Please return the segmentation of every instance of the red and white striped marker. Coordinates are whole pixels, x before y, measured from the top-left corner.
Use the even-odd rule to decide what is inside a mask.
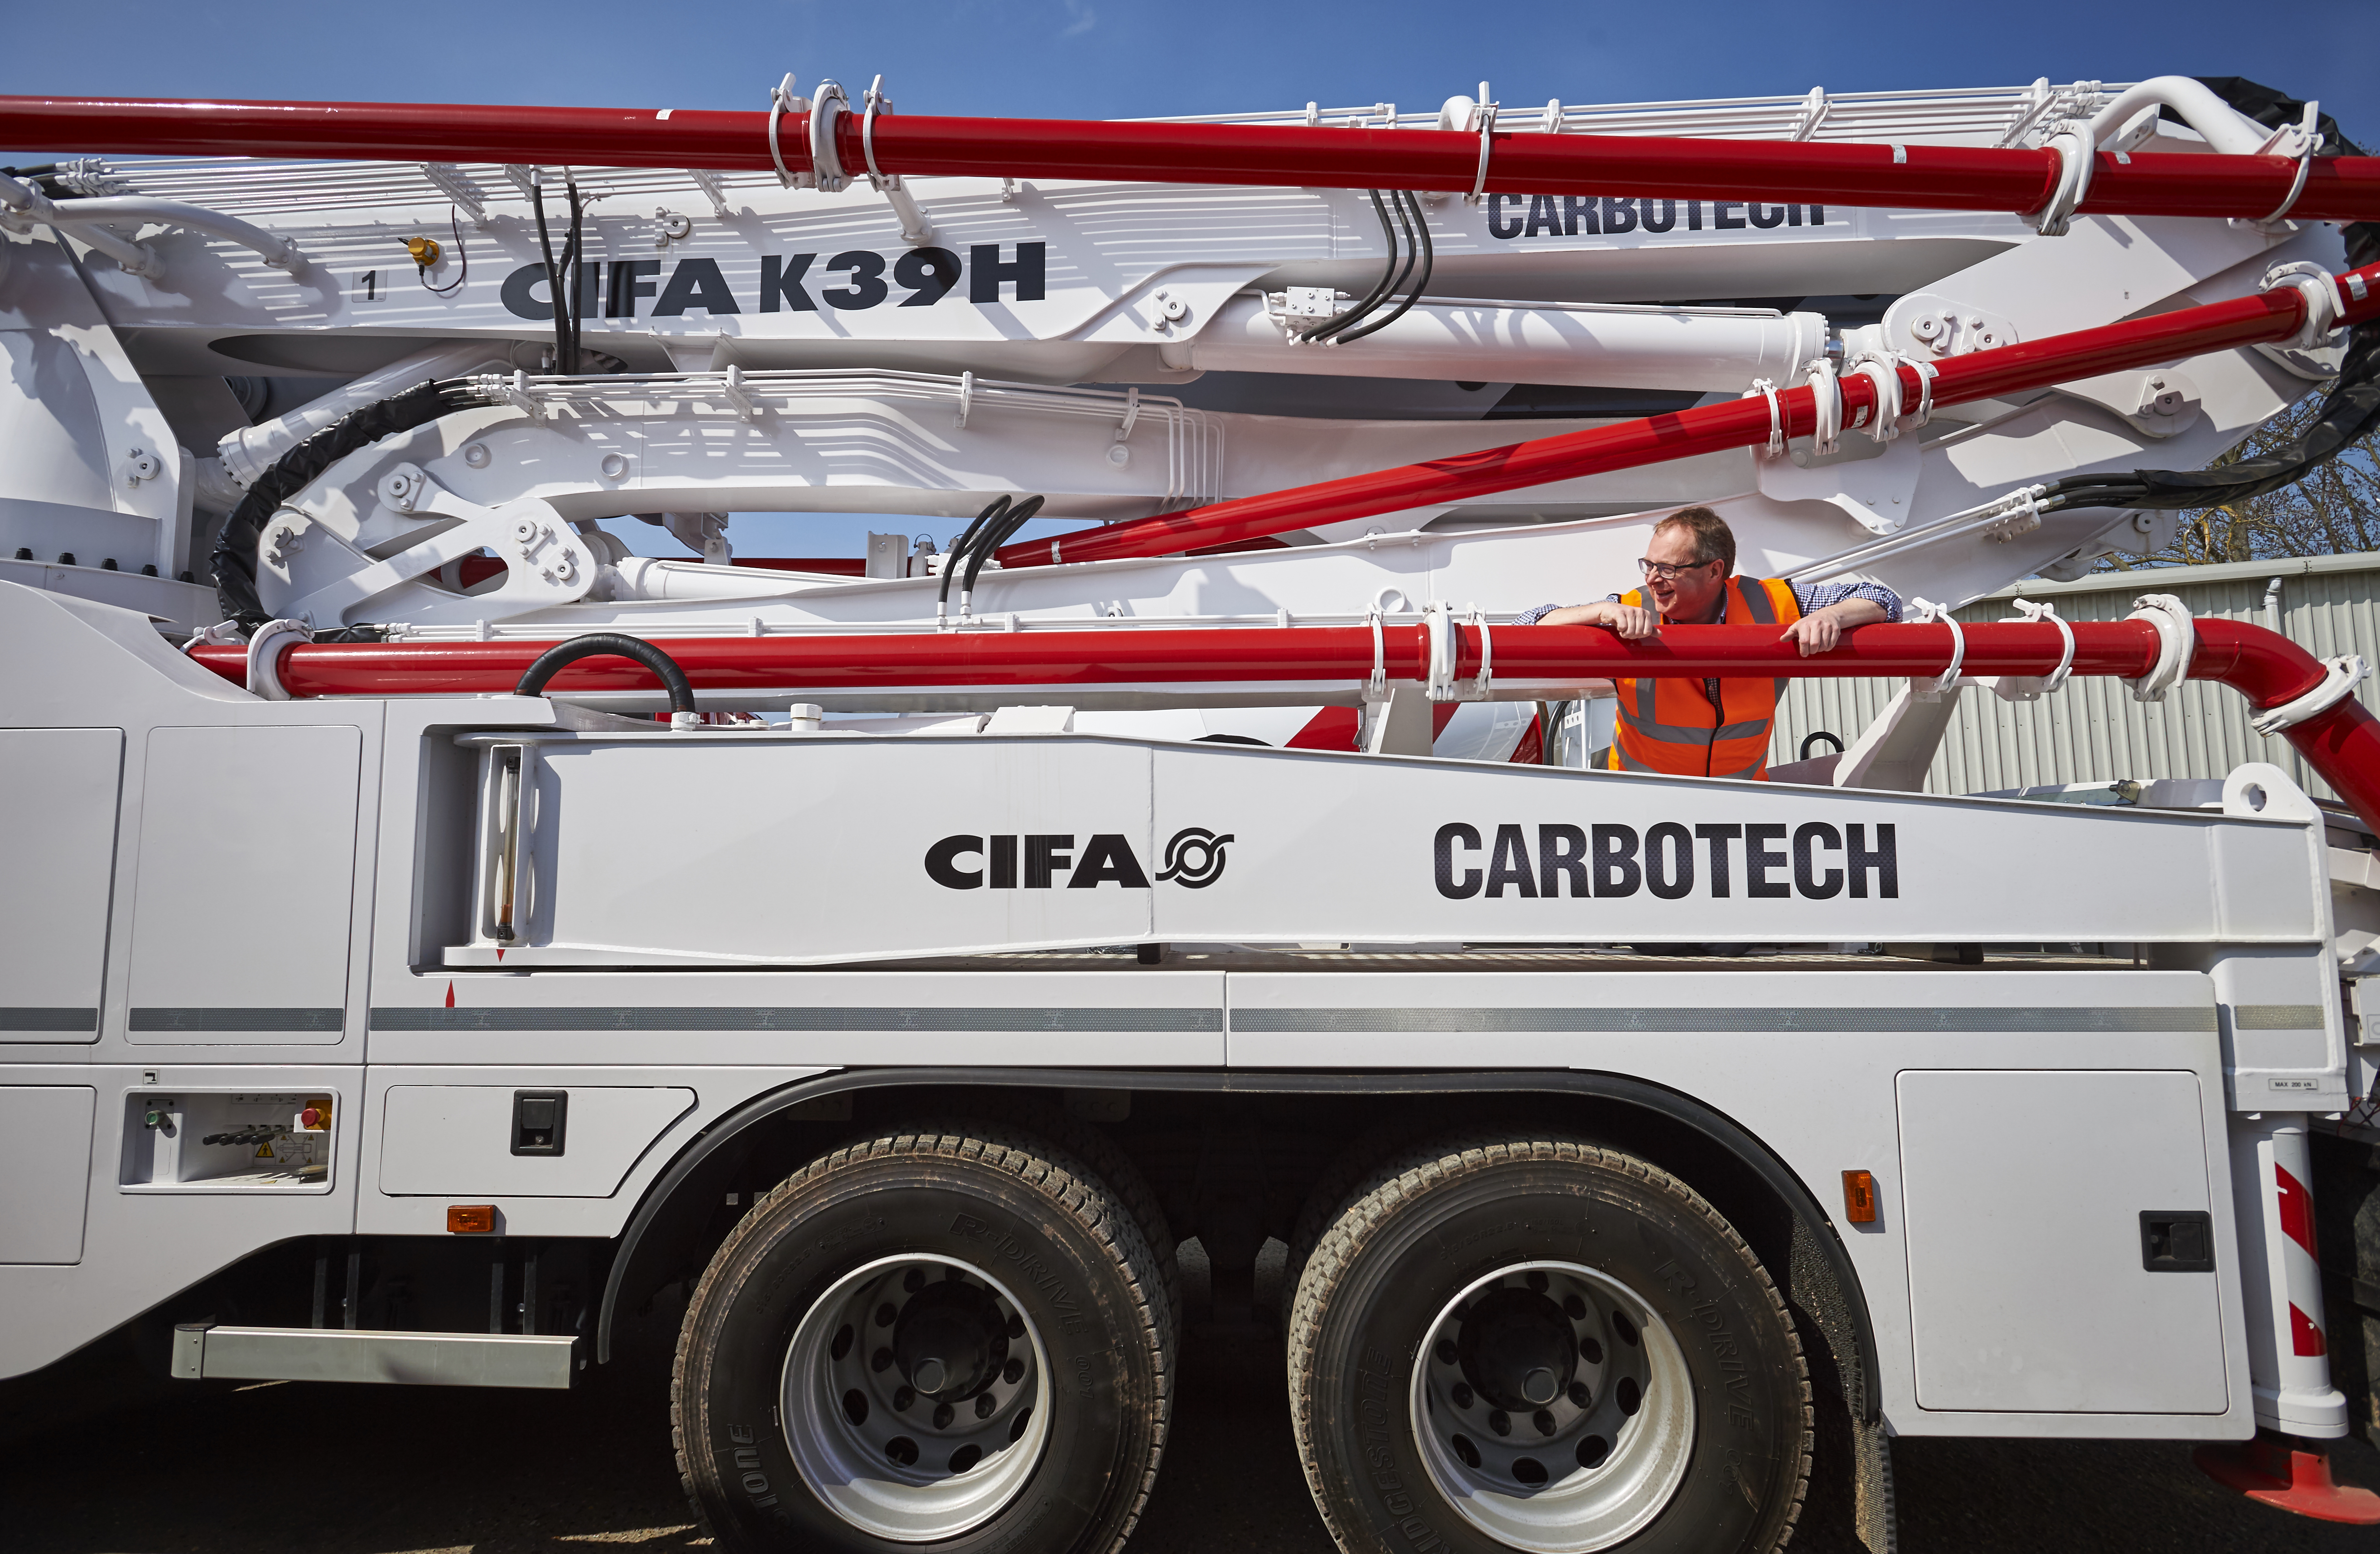
[[[2307,1121],[2302,1113],[2267,1113],[2229,1119],[2234,1205],[2240,1233],[2241,1281],[2257,1436],[2243,1444],[2202,1446],[2192,1454],[2195,1464],[2217,1481],[2254,1500],[2313,1518],[2352,1524],[2380,1524],[2380,1495],[2333,1481],[2321,1439],[2344,1437],[2348,1428],[2346,1399],[2331,1383],[2313,1218]]]
[[[2231,1118],[2232,1184],[2241,1242],[2243,1294],[2255,1415],[2258,1426],[2302,1437],[2337,1439],[2347,1432],[2346,1399],[2331,1383],[2319,1265],[2315,1249],[2307,1122],[2303,1113],[2265,1113]]]

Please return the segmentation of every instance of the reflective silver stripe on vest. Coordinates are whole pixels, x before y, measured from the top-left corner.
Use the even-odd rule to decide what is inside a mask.
[[[1749,580],[1738,578],[1747,607],[1756,624],[1778,624],[1771,601],[1765,586],[1755,584]],[[1786,694],[1787,681],[1779,676],[1772,681],[1772,695],[1775,701],[1781,703]]]

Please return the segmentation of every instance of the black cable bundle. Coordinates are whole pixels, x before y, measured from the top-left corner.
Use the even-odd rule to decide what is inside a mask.
[[[978,575],[992,553],[1041,509],[1046,498],[1036,494],[1017,503],[1004,493],[986,507],[959,536],[943,560],[941,587],[938,596],[938,617],[945,614],[953,578],[965,575],[961,583],[963,608]]]
[[[481,402],[459,383],[427,381],[405,392],[354,410],[290,450],[256,480],[217,535],[209,561],[225,616],[252,629],[269,618],[260,601],[256,580],[259,540],[276,510],[337,460],[373,443]]]
[[[996,550],[1006,543],[1044,505],[1045,497],[1034,494],[1016,504],[1004,515],[987,526],[978,536],[962,586],[963,607],[985,565]]]
[[[554,371],[565,376],[578,373],[584,276],[580,263],[584,207],[574,179],[565,173],[565,191],[571,217],[562,258],[557,264],[548,228],[541,186],[531,186],[536,222],[552,305],[555,343]]]
[[[2380,320],[2353,328],[2340,375],[2313,423],[2301,437],[2267,455],[2199,471],[2148,470],[2070,477],[2053,483],[2042,505],[2046,512],[2072,506],[2171,510],[2216,507],[2248,500],[2290,486],[2359,442],[2380,424]]]
[[[1389,246],[1390,256],[1379,281],[1354,307],[1297,334],[1300,342],[1348,344],[1385,327],[1402,316],[1425,293],[1434,268],[1434,248],[1419,197],[1404,190],[1393,192],[1396,224],[1391,224],[1389,208],[1378,189],[1368,191]],[[1388,297],[1403,289],[1418,262],[1420,275],[1395,308],[1385,316],[1366,325],[1365,322]]]

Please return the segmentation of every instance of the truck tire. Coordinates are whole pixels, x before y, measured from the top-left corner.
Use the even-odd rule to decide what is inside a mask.
[[[1281,1331],[1288,1332],[1303,1272],[1322,1237],[1360,1188],[1367,1191],[1379,1168],[1390,1159],[1402,1157],[1423,1138],[1444,1130],[1444,1123],[1407,1115],[1380,1125],[1358,1136],[1330,1161],[1298,1209],[1288,1242],[1280,1305]]]
[[[1026,1134],[994,1126],[888,1130],[820,1157],[761,1199],[722,1244],[694,1292],[682,1328],[673,1383],[673,1425],[682,1478],[698,1514],[724,1546],[741,1548],[890,1552],[930,1541],[941,1554],[1023,1549],[1109,1554],[1127,1537],[1153,1483],[1168,1424],[1172,1374],[1158,1271],[1136,1223],[1082,1163]]]
[[[1640,1159],[1592,1143],[1531,1131],[1427,1147],[1382,1169],[1323,1235],[1300,1281],[1288,1339],[1293,1426],[1309,1487],[1329,1528],[1343,1551],[1600,1549],[1625,1544],[1631,1554],[1767,1554],[1790,1538],[1807,1487],[1813,1423],[1810,1388],[1794,1327],[1767,1271],[1725,1220],[1685,1184]]]
[[[1059,1106],[1026,1096],[996,1101],[996,1113],[1005,1122],[1047,1139],[1090,1169],[1136,1223],[1149,1247],[1166,1305],[1164,1331],[1170,1351],[1178,1351],[1182,1305],[1178,1246],[1153,1184],[1118,1144],[1095,1124],[1069,1115]]]

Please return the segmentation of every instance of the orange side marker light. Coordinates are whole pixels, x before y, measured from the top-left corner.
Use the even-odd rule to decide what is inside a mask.
[[[1872,1173],[1865,1170],[1852,1170],[1841,1172],[1846,1218],[1850,1223],[1871,1224],[1877,1220],[1877,1203],[1875,1180]]]
[[[447,1210],[447,1229],[450,1233],[492,1233],[495,1229],[495,1209],[493,1205],[450,1205]]]

